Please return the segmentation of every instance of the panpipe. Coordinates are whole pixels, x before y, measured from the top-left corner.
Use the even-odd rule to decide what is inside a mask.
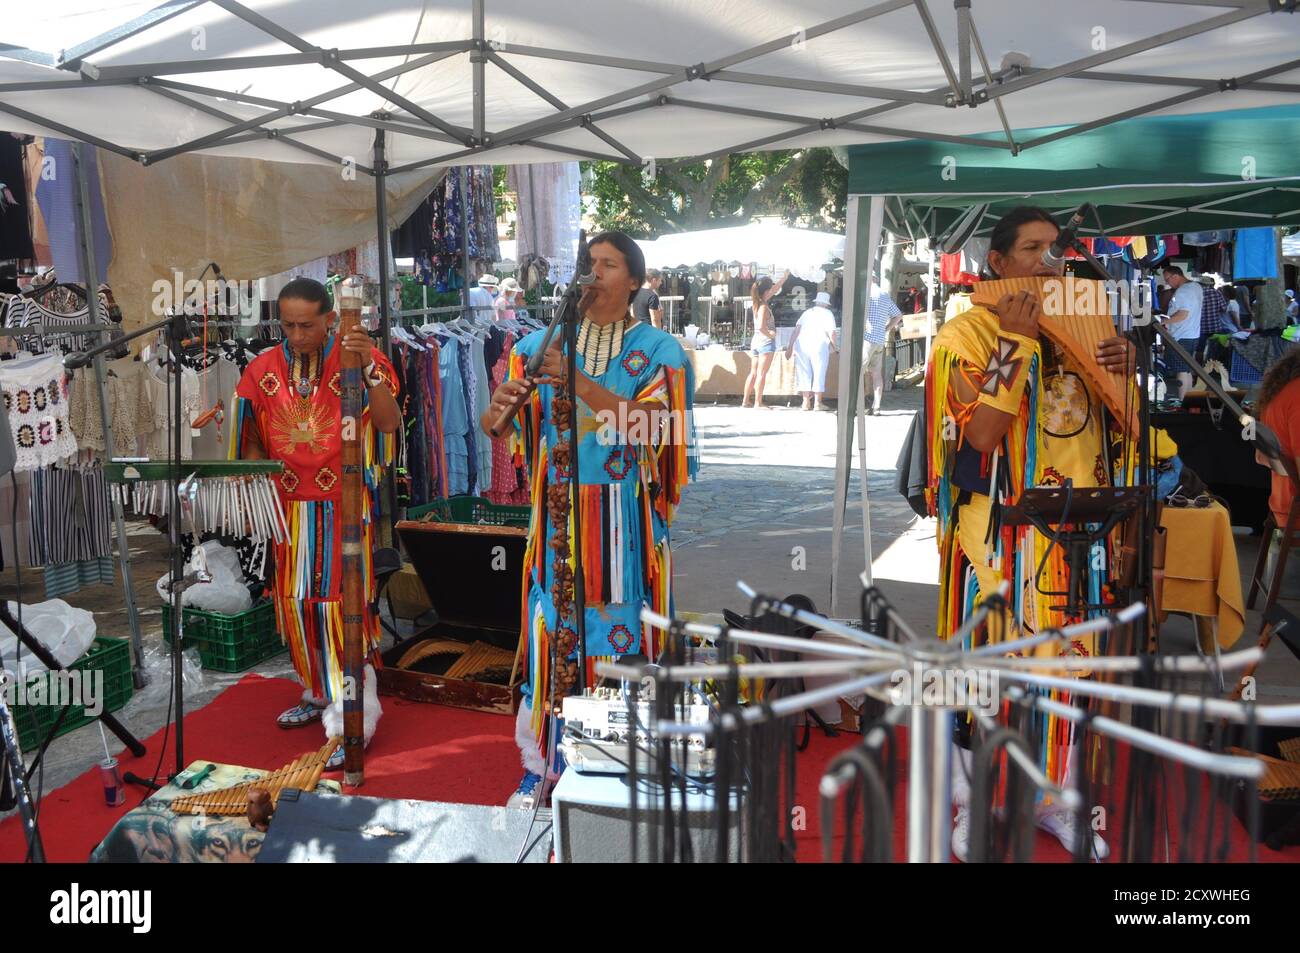
[[[515,651],[499,648],[483,642],[474,642],[446,673],[446,677],[455,678],[465,678],[493,667],[509,667],[514,663]]]
[[[1244,757],[1253,757],[1263,763],[1264,772],[1257,784],[1258,796],[1267,800],[1291,800],[1300,799],[1300,764],[1275,758],[1240,748],[1228,748],[1227,753]]]
[[[1283,757],[1286,761],[1300,763],[1300,737],[1279,741],[1279,750]]]
[[[202,814],[226,816],[243,815],[247,811],[250,791],[256,787],[267,790],[274,805],[283,791],[291,789],[313,791],[319,781],[327,761],[339,744],[339,738],[332,738],[318,751],[306,754],[285,766],[263,777],[226,788],[195,795],[189,795],[172,800],[169,806],[175,814]]]
[[[461,655],[468,649],[465,643],[452,640],[438,640],[431,639],[421,641],[404,653],[396,667],[400,669],[407,669],[427,657],[438,655]]]
[[[425,658],[437,655],[454,655],[458,658],[443,675],[449,678],[466,678],[490,668],[512,666],[515,658],[515,651],[500,648],[481,641],[470,644],[444,639],[429,639],[416,644],[402,656],[396,667],[400,669],[408,669]]]
[[[1140,431],[1136,401],[1128,374],[1103,368],[1096,359],[1097,345],[1117,334],[1104,281],[1055,276],[1006,279],[976,283],[971,298],[972,304],[993,310],[1001,298],[1010,293],[1029,291],[1038,296],[1042,310],[1040,329],[1049,339],[1067,352],[1100,398],[1129,437],[1136,440]]]

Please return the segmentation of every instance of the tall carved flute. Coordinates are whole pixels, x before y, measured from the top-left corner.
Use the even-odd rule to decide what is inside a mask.
[[[364,616],[366,609],[363,558],[363,497],[365,486],[362,469],[364,458],[362,423],[363,403],[363,368],[367,359],[341,348],[341,440],[342,492],[341,509],[343,654],[345,785],[360,786],[364,780]],[[349,277],[340,284],[338,296],[340,309],[339,340],[361,322],[363,287],[361,278]]]

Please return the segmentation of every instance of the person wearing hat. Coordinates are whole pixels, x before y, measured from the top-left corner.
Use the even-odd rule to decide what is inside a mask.
[[[826,292],[818,292],[813,307],[806,309],[798,320],[794,333],[786,350],[787,358],[794,357],[796,372],[796,388],[802,394],[804,411],[825,409],[822,401],[830,352],[835,346],[836,321],[830,309],[830,295]]]
[[[477,285],[469,290],[468,299],[468,304],[472,311],[471,316],[476,318],[489,319],[494,315],[495,307],[495,299],[498,283],[497,277],[490,272],[477,278]]]
[[[499,284],[499,294],[495,301],[495,321],[510,320],[515,319],[515,307],[523,303],[523,293],[516,279],[509,277]]]
[[[1165,283],[1175,290],[1168,306],[1168,316],[1163,323],[1172,331],[1179,344],[1191,355],[1197,352],[1201,335],[1202,315],[1204,304],[1204,290],[1200,284],[1189,279],[1181,267],[1170,262],[1162,270]],[[1175,353],[1166,355],[1166,366],[1169,373],[1176,375],[1181,399],[1192,386],[1193,373],[1189,365]]]
[[[884,380],[883,375],[883,361],[888,331],[902,323],[902,313],[890,296],[873,282],[870,287],[867,319],[864,329],[865,351],[863,357],[864,384],[871,385],[873,399],[867,414],[877,415],[880,411]]]

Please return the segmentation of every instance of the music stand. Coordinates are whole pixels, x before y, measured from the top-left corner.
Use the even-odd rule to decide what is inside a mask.
[[[1067,571],[1067,588],[1063,591],[1038,590],[1049,597],[1066,597],[1066,603],[1052,609],[1080,618],[1087,612],[1114,608],[1108,603],[1090,603],[1088,592],[1088,567],[1092,547],[1111,533],[1119,523],[1133,514],[1148,495],[1149,486],[1075,488],[1068,480],[1064,487],[1037,487],[1024,490],[1016,505],[1003,505],[1002,516],[1004,524],[1014,526],[1029,525],[1064,548]],[[1097,529],[1087,529],[1086,524],[1097,524]],[[1072,525],[1075,529],[1061,529]]]

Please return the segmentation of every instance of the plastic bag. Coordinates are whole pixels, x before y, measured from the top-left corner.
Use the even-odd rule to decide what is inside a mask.
[[[148,708],[164,705],[172,688],[171,655],[170,647],[165,641],[150,641],[145,644],[143,652],[143,666],[148,682],[144,688],[136,691],[130,704],[133,710],[138,706]],[[205,678],[201,665],[201,658],[197,647],[189,647],[182,652],[182,674],[183,688],[186,698],[197,697],[205,688]]]
[[[22,626],[51,652],[59,663],[65,667],[83,656],[93,643],[97,627],[92,613],[72,606],[60,599],[52,599],[41,603],[22,606]],[[7,669],[13,673],[19,648],[17,637],[7,626],[0,624],[0,662]],[[19,676],[46,671],[46,665],[25,646],[21,646],[21,672],[14,672]],[[17,603],[9,602],[8,607],[16,620],[18,616]]]
[[[187,575],[205,566],[212,581],[192,585],[182,593],[182,605],[206,611],[234,615],[248,610],[252,604],[252,597],[244,581],[237,548],[225,546],[213,539],[199,547],[184,568]],[[168,588],[171,576],[169,572],[158,579],[157,590],[163,602],[170,602]]]

